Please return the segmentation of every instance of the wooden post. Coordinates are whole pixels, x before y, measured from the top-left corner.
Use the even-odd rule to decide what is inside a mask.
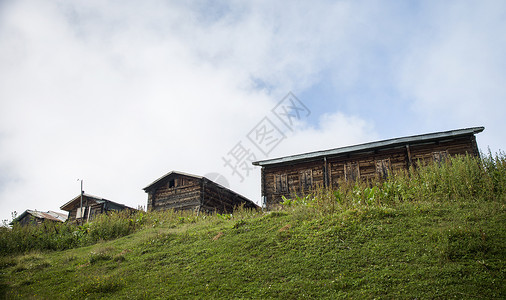
[[[472,156],[480,158],[480,153],[477,145],[476,138],[473,134],[470,138],[471,140],[471,144],[473,149],[473,153],[474,152]]]
[[[261,167],[261,206],[263,210],[264,206],[267,207],[267,198],[263,198],[266,196],[265,185],[265,172],[264,167]],[[288,181],[288,177],[287,175],[287,179]]]
[[[82,207],[83,205],[83,181],[81,178],[80,183],[80,213],[81,225],[83,225]]]
[[[409,144],[406,144],[407,155],[408,159],[408,170],[409,168],[412,164],[412,162],[410,150]]]
[[[327,188],[328,186],[328,180],[327,163],[327,159],[328,158],[324,157],[324,164],[323,168],[324,172],[324,187]]]

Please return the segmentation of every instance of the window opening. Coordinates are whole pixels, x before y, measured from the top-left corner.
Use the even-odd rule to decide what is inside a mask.
[[[312,187],[312,170],[305,170],[300,173],[300,181],[302,190],[310,190]]]
[[[449,155],[447,150],[443,150],[445,151],[437,151],[432,153],[432,157],[434,162],[440,164],[446,162],[446,159],[447,161]]]
[[[381,160],[377,160],[376,163],[376,172],[380,178],[385,179],[387,179],[391,169],[390,159],[383,159]]]
[[[288,188],[287,175],[285,174],[277,174],[279,175],[275,175],[275,191],[278,193],[284,193],[288,192]]]
[[[353,181],[357,180],[360,176],[360,173],[359,166],[358,162],[349,162],[344,165],[345,180],[348,181]]]

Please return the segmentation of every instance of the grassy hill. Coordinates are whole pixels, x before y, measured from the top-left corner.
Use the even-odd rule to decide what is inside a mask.
[[[102,218],[87,226],[29,229],[14,228],[0,232],[0,296],[7,299],[102,298],[162,299],[203,298],[333,298],[395,299],[400,298],[453,298],[506,299],[505,281],[506,235],[506,160],[500,156],[480,161],[469,158],[458,158],[443,166],[429,166],[391,177],[388,181],[342,187],[339,191],[318,190],[312,195],[285,200],[284,210],[264,213],[238,209],[233,215],[195,215],[188,213],[142,213],[132,216],[114,215]]]

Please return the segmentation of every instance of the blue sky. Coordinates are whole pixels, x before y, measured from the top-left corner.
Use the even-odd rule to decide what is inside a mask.
[[[389,138],[476,126],[487,127],[477,138],[480,149],[496,151],[506,148],[506,139],[503,133],[506,90],[506,2],[502,1],[239,1],[198,1],[187,3],[172,1],[21,1],[1,1],[0,11],[0,218],[10,220],[10,212],[28,209],[55,210],[79,193],[79,179],[83,179],[86,192],[132,206],[145,205],[147,197],[141,189],[165,173],[175,170],[202,175],[216,172],[226,178],[231,188],[259,203],[260,198],[259,169],[240,177],[224,163],[238,144],[258,159],[266,158],[247,137],[266,118],[278,126],[285,138],[266,156],[273,157],[331,148]],[[287,129],[271,111],[290,91],[312,112]]]

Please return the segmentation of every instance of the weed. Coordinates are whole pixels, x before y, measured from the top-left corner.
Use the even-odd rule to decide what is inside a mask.
[[[242,226],[247,224],[247,222],[246,221],[241,219],[241,220],[236,221],[233,226],[232,228],[236,229]]]
[[[497,299],[504,298],[505,265],[506,167],[505,155],[501,154],[480,159],[466,156],[453,158],[440,165],[427,165],[392,174],[381,181],[342,183],[337,190],[318,188],[307,194],[285,198],[281,210],[265,213],[238,208],[231,214],[196,214],[192,212],[158,211],[131,215],[113,214],[101,217],[82,227],[69,224],[41,227],[14,228],[0,231],[0,294],[4,298],[241,298],[429,298],[482,298]]]

